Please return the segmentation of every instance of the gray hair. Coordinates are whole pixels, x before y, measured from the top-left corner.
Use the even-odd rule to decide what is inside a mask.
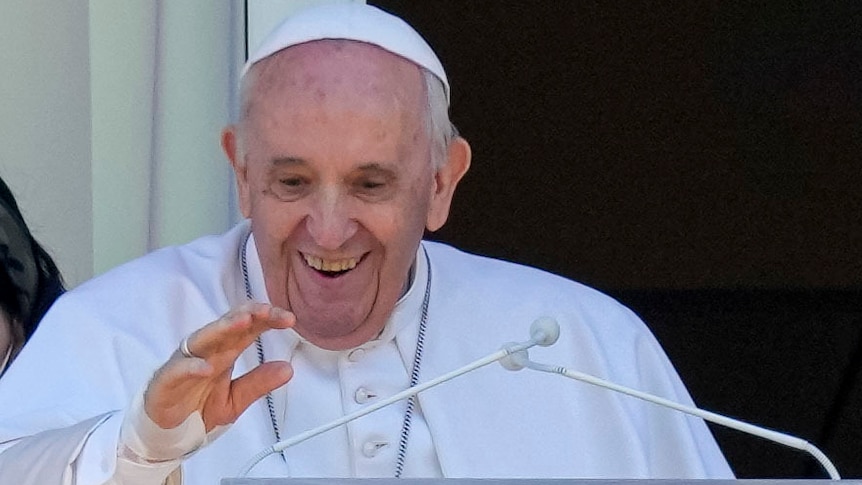
[[[427,101],[427,120],[431,154],[430,157],[433,168],[438,169],[446,163],[449,145],[458,135],[457,129],[450,121],[448,109],[448,102],[442,81],[429,70],[422,68],[423,75],[425,80]]]

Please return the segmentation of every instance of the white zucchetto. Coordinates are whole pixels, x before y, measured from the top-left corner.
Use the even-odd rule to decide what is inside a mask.
[[[271,32],[251,55],[243,68],[242,75],[246,73],[253,64],[291,46],[317,40],[332,39],[352,40],[371,44],[404,58],[428,70],[442,81],[447,99],[450,100],[450,88],[443,66],[432,49],[419,33],[403,20],[376,7],[360,3],[339,3],[310,7],[288,17]]]

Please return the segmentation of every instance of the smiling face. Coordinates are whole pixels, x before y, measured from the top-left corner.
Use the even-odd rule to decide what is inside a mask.
[[[470,162],[466,161],[452,184],[451,163],[439,171],[432,168],[428,136],[425,85],[418,66],[374,46],[350,41],[318,41],[291,47],[256,65],[247,95],[247,110],[240,125],[224,131],[222,142],[236,172],[243,215],[250,217],[271,303],[291,310],[297,317],[296,331],[315,345],[329,349],[348,349],[370,340],[382,330],[404,288],[425,228],[436,230],[445,222],[454,186]]]

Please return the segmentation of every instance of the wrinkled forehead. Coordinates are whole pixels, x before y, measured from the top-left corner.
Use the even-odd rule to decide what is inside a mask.
[[[303,10],[287,18],[267,36],[261,44],[250,56],[243,69],[242,77],[259,62],[291,47],[325,39],[354,41],[372,45],[389,52],[429,71],[442,81],[448,102],[450,96],[448,80],[442,65],[434,52],[420,34],[404,21],[375,7],[360,3],[341,3],[318,6]]]
[[[245,85],[243,135],[246,148],[251,151],[265,150],[301,152],[319,148],[320,140],[329,137],[330,150],[339,150],[338,146],[361,143],[379,144],[396,138],[398,147],[414,146],[420,151],[427,149],[428,133],[428,98],[424,74],[418,66],[379,47],[361,42],[328,39],[308,42],[284,49],[254,65],[247,75]]]
[[[272,98],[289,91],[294,97],[302,93],[324,97],[327,92],[339,89],[349,91],[352,96],[362,96],[370,99],[381,97],[404,100],[419,96],[425,102],[425,88],[424,77],[419,66],[378,46],[356,41],[326,39],[313,41],[288,47],[256,63],[246,75],[245,81],[251,98],[266,96],[268,104],[273,102]]]

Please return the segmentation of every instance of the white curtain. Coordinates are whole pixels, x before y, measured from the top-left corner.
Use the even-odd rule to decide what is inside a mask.
[[[246,16],[252,45],[278,20],[295,8],[330,0],[46,0],[1,0],[0,5],[0,63],[5,69],[0,81],[0,174],[12,189],[35,236],[52,253],[71,288],[96,274],[165,245],[184,243],[202,235],[222,232],[238,220],[232,175],[219,144],[220,130],[235,117],[237,77],[245,58]]]
[[[90,84],[89,65],[88,0],[0,0],[0,67],[0,175],[11,189],[33,234],[58,262],[68,282],[73,285],[91,276],[93,271],[92,240]]]
[[[237,220],[231,171],[219,147],[220,129],[233,118],[236,77],[244,58],[244,25],[243,2],[123,0],[90,0],[90,62],[92,105],[92,168],[94,273],[98,273],[164,245],[183,243],[202,235],[221,232]]]
[[[239,220],[232,173],[219,145],[220,130],[235,117],[238,76],[246,55],[246,39],[253,50],[261,36],[291,11],[312,4],[340,0],[250,0],[246,1],[174,0],[90,0],[90,61],[92,104],[93,239],[94,272],[100,272],[159,247],[187,242],[202,235],[222,232]]]

